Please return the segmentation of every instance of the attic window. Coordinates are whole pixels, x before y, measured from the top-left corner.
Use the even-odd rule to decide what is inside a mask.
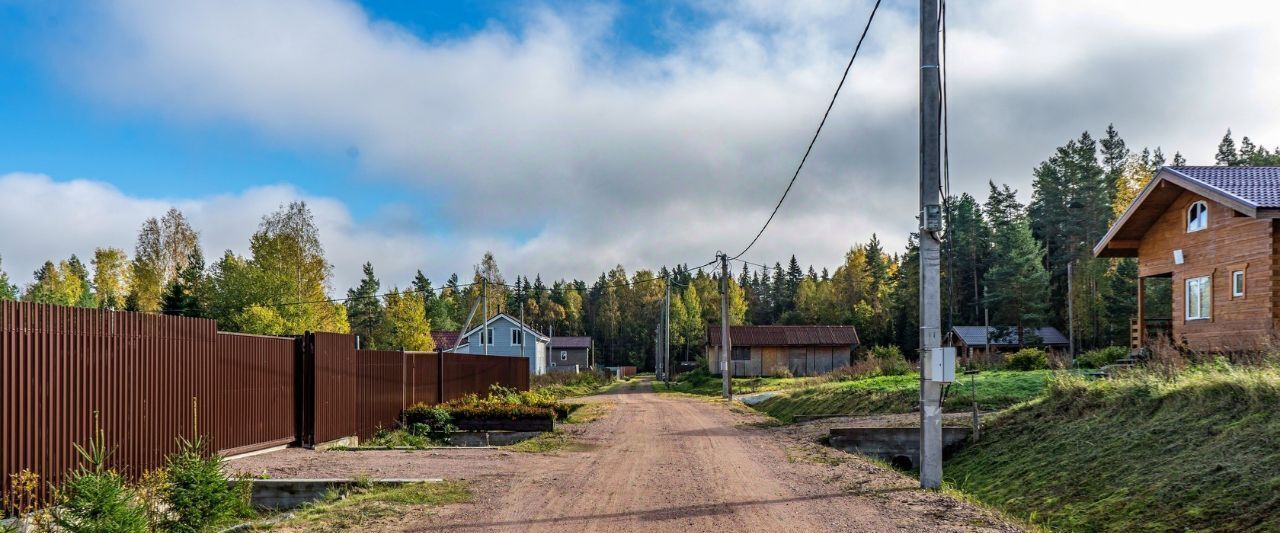
[[[1197,201],[1189,206],[1187,213],[1187,232],[1192,232],[1201,230],[1207,228],[1207,207],[1204,201]]]

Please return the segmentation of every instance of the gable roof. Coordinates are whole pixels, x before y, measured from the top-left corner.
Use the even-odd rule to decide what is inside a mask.
[[[460,331],[430,331],[435,345],[439,349],[451,349],[456,345],[460,335]]]
[[[737,346],[838,346],[845,347],[858,345],[859,341],[855,328],[851,326],[805,325],[764,325],[760,326],[730,326],[730,344]],[[707,333],[708,345],[719,346],[721,334],[719,325],[710,325]]]
[[[567,348],[574,349],[591,347],[592,338],[588,336],[556,336],[551,338],[550,343],[550,348]]]
[[[1280,167],[1179,166],[1161,168],[1093,249],[1096,257],[1136,257],[1138,244],[1147,231],[1183,191],[1188,191],[1222,204],[1246,216],[1257,218],[1280,218]]]
[[[986,345],[988,333],[992,336],[991,345],[1003,347],[1019,345],[1017,328],[1013,326],[998,327],[970,326],[953,326],[951,333],[970,346]],[[1023,328],[1028,332],[1032,332],[1041,339],[1044,345],[1066,345],[1070,342],[1060,331],[1053,327],[1042,327],[1038,328]],[[1005,330],[1003,337],[995,338],[1001,329]]]
[[[478,331],[482,328],[487,327],[494,322],[500,319],[505,320],[531,333],[540,340],[549,341],[550,338],[517,319],[505,313],[498,313],[482,324],[473,328],[462,334],[462,337],[469,337]]]

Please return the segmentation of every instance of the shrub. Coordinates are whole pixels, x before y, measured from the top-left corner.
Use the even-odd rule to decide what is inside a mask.
[[[56,492],[57,505],[51,510],[50,520],[57,530],[75,532],[100,532],[109,533],[142,532],[148,529],[147,513],[144,505],[119,473],[104,466],[111,452],[107,450],[103,431],[99,428],[86,447],[74,446],[83,461]]]
[[[203,439],[198,436],[191,440],[179,437],[179,450],[168,457],[164,472],[167,483],[161,491],[162,498],[167,507],[167,511],[161,520],[162,529],[167,531],[190,532],[206,531],[249,513],[248,502],[240,492],[229,481],[223,470],[223,458],[217,454],[209,454]]]
[[[868,353],[868,358],[878,360],[905,360],[898,346],[894,345],[878,345],[872,347]]]
[[[1126,348],[1119,346],[1112,346],[1093,350],[1085,352],[1076,358],[1076,363],[1078,367],[1085,368],[1100,368],[1111,364],[1120,359],[1126,358],[1129,354]]]
[[[555,413],[550,409],[542,407],[536,407],[517,404],[503,404],[482,403],[474,404],[444,405],[454,421],[476,420],[493,420],[498,419],[521,420],[554,419]]]
[[[423,403],[418,403],[405,410],[404,419],[410,433],[439,441],[447,441],[450,433],[456,431],[456,427],[452,424],[453,418],[448,410],[441,406],[429,406]]]
[[[1024,348],[1009,356],[1006,365],[1006,369],[1013,370],[1026,371],[1044,369],[1048,368],[1048,361],[1046,353],[1042,350],[1038,348]]]
[[[795,377],[793,373],[789,368],[780,366],[773,369],[771,373],[772,377],[779,378],[793,378]]]

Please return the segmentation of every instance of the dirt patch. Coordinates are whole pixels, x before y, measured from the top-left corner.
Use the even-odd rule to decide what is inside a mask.
[[[418,476],[470,480],[472,501],[406,513],[396,522],[377,525],[384,530],[455,531],[579,531],[584,532],[671,531],[1015,531],[1018,527],[987,511],[940,493],[919,490],[917,480],[854,456],[820,446],[817,438],[829,428],[849,421],[839,419],[773,428],[767,417],[741,405],[652,392],[646,382],[635,381],[589,401],[613,403],[612,412],[588,423],[572,425],[572,439],[587,445],[585,451],[558,451],[553,454],[514,453],[501,450],[441,450],[406,452],[311,452],[292,450],[232,462],[234,468],[265,472],[275,477],[356,475],[410,477]]]

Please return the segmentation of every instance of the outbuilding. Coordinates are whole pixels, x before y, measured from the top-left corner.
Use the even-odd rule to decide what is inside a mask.
[[[774,375],[786,371],[795,376],[816,375],[849,365],[854,351],[859,347],[859,340],[854,326],[804,325],[766,325],[762,326],[730,326],[731,374],[735,376],[753,376]],[[706,352],[709,370],[713,373],[719,373],[719,355],[721,336],[720,326],[709,326],[707,334]]]

